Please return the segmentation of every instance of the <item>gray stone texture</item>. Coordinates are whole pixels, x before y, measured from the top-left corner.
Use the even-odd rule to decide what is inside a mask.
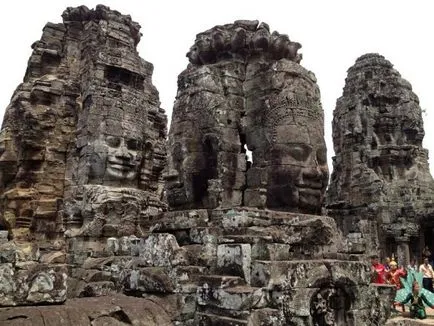
[[[66,299],[66,281],[61,273],[68,265],[70,273],[68,293],[81,293],[90,286],[94,292],[101,293],[115,287],[113,280],[95,276],[99,283],[93,285],[76,282],[74,275],[80,272],[83,259],[92,251],[104,251],[107,237],[144,236],[151,222],[166,206],[162,200],[162,171],[165,165],[166,116],[159,106],[158,92],[152,84],[153,65],[139,57],[136,47],[140,39],[140,26],[129,17],[102,5],[90,10],[85,7],[67,8],[62,15],[63,23],[57,24],[48,23],[44,28],[41,39],[32,45],[33,50],[23,82],[16,90],[6,111],[0,135],[0,193],[0,229],[4,230],[0,239],[1,245],[13,247],[11,256],[19,255],[21,246],[40,252],[39,257],[32,257],[25,268],[14,262],[1,261],[3,274],[12,275],[2,305],[61,302]],[[20,287],[28,287],[22,294],[11,294]],[[52,282],[59,284],[56,289],[49,290]],[[73,288],[76,283],[82,284],[81,289]],[[42,270],[36,275],[35,266]]]
[[[68,300],[66,304],[54,306],[17,307],[13,309],[4,308],[0,308],[0,324],[12,326],[37,326],[60,325],[100,326],[107,325],[119,326],[126,325],[149,326],[166,326],[173,325],[171,322],[171,317],[176,314],[176,300],[168,300],[164,302],[160,299],[156,297],[145,299],[128,297],[123,295],[114,295],[110,297],[94,298],[84,298]]]
[[[391,248],[391,242],[398,245],[398,259],[402,263],[408,262],[409,242],[413,249],[418,247],[420,226],[432,216],[433,208],[434,182],[429,172],[428,159],[428,151],[422,147],[424,132],[422,113],[418,99],[409,82],[404,79],[383,56],[376,54],[366,54],[357,59],[355,64],[349,70],[342,96],[337,100],[333,121],[333,142],[336,155],[333,159],[333,172],[327,194],[327,204],[328,214],[334,217],[350,243],[364,247],[367,253],[377,253],[381,249],[384,254],[396,253],[397,248]]]

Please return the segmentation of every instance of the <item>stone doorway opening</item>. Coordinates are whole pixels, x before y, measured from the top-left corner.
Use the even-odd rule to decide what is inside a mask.
[[[350,296],[343,287],[330,285],[330,286],[319,289],[313,296],[310,305],[310,313],[312,317],[312,324],[316,326],[345,326],[354,325],[350,312],[352,301]]]

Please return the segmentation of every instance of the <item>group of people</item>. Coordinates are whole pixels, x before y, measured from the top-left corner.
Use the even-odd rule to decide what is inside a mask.
[[[397,294],[395,298],[394,308],[397,306],[402,306],[403,316],[422,319],[426,318],[426,314],[425,305],[434,308],[434,291],[433,287],[434,271],[428,257],[424,257],[423,263],[418,266],[415,259],[412,259],[410,263],[407,267],[399,266],[395,259],[386,258],[385,264],[380,263],[379,257],[375,255],[371,257],[372,279],[372,283],[383,284],[387,284],[395,286],[397,290]],[[410,311],[405,313],[405,304],[410,303]]]

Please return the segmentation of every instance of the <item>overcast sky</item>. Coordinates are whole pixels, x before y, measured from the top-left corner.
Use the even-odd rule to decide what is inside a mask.
[[[136,0],[107,0],[102,3],[130,16],[142,26],[143,37],[137,48],[141,56],[155,65],[153,80],[160,93],[161,106],[165,109],[170,119],[176,88],[177,76],[186,66],[188,61],[185,55],[198,33],[214,26],[233,22],[238,19],[255,19],[269,23],[270,29],[289,35],[290,39],[302,44],[303,66],[315,73],[322,95],[322,102],[325,113],[325,127],[330,169],[330,158],[333,154],[331,134],[331,122],[336,100],[341,95],[347,70],[361,54],[372,52],[377,52],[385,56],[412,85],[415,92],[419,97],[424,114],[425,132],[424,146],[430,150],[430,168],[434,172],[434,81],[434,48],[433,44],[434,21],[431,1],[368,0],[356,1],[343,0],[313,1],[300,0],[294,1],[251,0],[247,1],[227,0],[202,1],[180,0]],[[102,1],[48,0],[30,1],[16,0],[2,3],[2,17],[0,21],[1,44],[0,61],[2,75],[0,79],[0,113],[2,117],[13,92],[23,78],[33,42],[40,39],[43,26],[48,22],[61,22],[61,14],[66,7],[84,5],[93,8]]]

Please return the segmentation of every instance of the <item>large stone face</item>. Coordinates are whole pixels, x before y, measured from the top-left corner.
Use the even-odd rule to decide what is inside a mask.
[[[321,107],[319,90],[314,75],[298,64],[302,57],[296,52],[302,45],[290,41],[288,36],[274,32],[270,34],[268,25],[254,21],[238,21],[233,24],[219,26],[198,35],[189,53],[190,65],[178,78],[178,93],[173,112],[168,144],[167,198],[172,208],[251,206],[312,213],[320,212],[328,177],[325,142],[323,136],[323,112]],[[246,159],[246,148],[252,151],[252,163]]]
[[[432,198],[434,194],[434,184],[428,168],[428,151],[422,147],[424,132],[421,107],[418,99],[411,86],[393,67],[383,56],[376,54],[366,54],[357,59],[355,64],[349,69],[342,97],[338,99],[334,113],[333,126],[333,138],[335,154],[333,161],[334,166],[327,197],[327,206],[329,214],[335,216],[346,234],[362,234],[368,246],[375,252],[381,246],[385,250],[387,237],[399,242],[407,242],[413,237],[419,236],[419,223],[433,211]],[[394,252],[397,248],[388,248]],[[384,243],[378,243],[380,238]]]

